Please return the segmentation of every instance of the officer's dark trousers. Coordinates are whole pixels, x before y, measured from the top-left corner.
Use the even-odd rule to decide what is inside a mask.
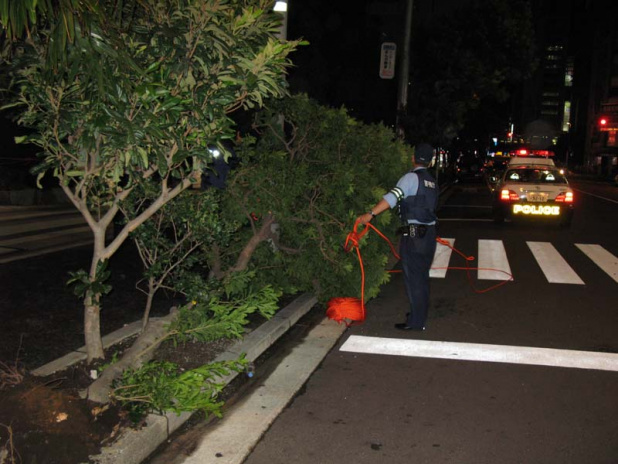
[[[436,248],[436,230],[435,226],[428,226],[427,231],[424,237],[412,237],[405,235],[401,237],[400,246],[400,255],[405,281],[406,289],[410,304],[409,314],[407,320],[407,325],[416,328],[421,328],[425,327],[428,312],[429,300],[429,288],[430,284],[429,271],[432,263]]]

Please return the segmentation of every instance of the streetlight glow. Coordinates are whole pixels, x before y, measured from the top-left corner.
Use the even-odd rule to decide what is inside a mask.
[[[281,12],[287,12],[287,2],[285,1],[278,1],[275,3],[274,10],[274,11]]]

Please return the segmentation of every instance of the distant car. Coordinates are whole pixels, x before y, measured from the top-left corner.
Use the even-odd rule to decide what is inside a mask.
[[[455,164],[456,165],[455,172],[457,180],[461,182],[472,181],[481,181],[483,177],[483,160],[477,155],[470,153],[461,153],[458,157]]]
[[[485,181],[491,192],[495,191],[495,187],[501,178],[504,171],[508,165],[510,158],[504,157],[493,157],[488,159],[485,163],[483,171]]]
[[[562,171],[556,167],[553,161],[547,158],[524,158],[514,157],[510,162],[494,191],[493,218],[496,223],[502,223],[507,218],[525,218],[543,220],[554,220],[565,226],[570,226],[574,210],[574,193]]]
[[[539,156],[516,156],[511,158],[509,162],[509,166],[524,165],[546,166],[557,167],[553,159],[549,157]]]

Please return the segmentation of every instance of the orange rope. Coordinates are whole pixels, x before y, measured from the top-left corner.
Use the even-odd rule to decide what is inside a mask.
[[[513,275],[503,270],[490,268],[469,267],[469,262],[475,259],[473,256],[467,256],[452,246],[451,246],[449,242],[437,236],[436,241],[441,244],[446,246],[464,258],[466,266],[464,267],[437,267],[431,269],[466,270],[469,283],[473,291],[478,294],[481,294],[497,288],[513,280]],[[501,272],[507,275],[509,278],[485,289],[479,290],[475,287],[470,271],[474,270],[487,270]]]
[[[353,297],[342,297],[330,299],[327,305],[326,316],[331,319],[339,323],[343,322],[349,327],[355,324],[359,324],[364,321],[366,316],[364,302],[365,272],[359,245],[362,237],[369,231],[369,227],[373,228],[380,235],[391,245],[391,250],[394,252],[391,242],[385,237],[373,226],[369,223],[365,224],[365,228],[359,233],[357,230],[360,221],[356,221],[354,225],[353,231],[348,234],[344,246],[344,251],[349,252],[354,248],[358,256],[361,272],[361,299]],[[348,322],[347,319],[355,322]]]
[[[369,229],[373,229],[381,238],[387,242],[393,255],[399,260],[400,258],[391,241],[374,226],[368,222],[365,227],[359,234],[358,229],[359,222],[357,220],[353,227],[353,231],[348,234],[344,246],[344,251],[349,252],[354,248],[357,254],[361,271],[361,298],[349,297],[338,297],[330,299],[327,304],[326,316],[331,319],[339,323],[344,322],[348,327],[364,322],[366,315],[364,302],[365,274],[364,267],[359,245],[362,237],[368,233]],[[434,269],[442,269],[465,270],[472,290],[476,293],[481,294],[497,288],[513,280],[513,275],[503,270],[487,268],[473,268],[469,266],[469,262],[475,259],[473,256],[468,256],[455,248],[446,240],[436,236],[437,242],[451,249],[464,258],[467,267],[459,267],[433,268]],[[470,272],[473,270],[489,270],[501,272],[509,276],[509,278],[497,284],[481,290],[477,290],[474,285]],[[388,271],[391,272],[402,272],[400,271]]]

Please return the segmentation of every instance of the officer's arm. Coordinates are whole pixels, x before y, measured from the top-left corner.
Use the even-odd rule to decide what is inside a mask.
[[[390,205],[385,199],[381,199],[370,211],[362,215],[357,218],[361,225],[363,225],[371,221],[372,218],[378,215],[384,211],[390,209]]]
[[[411,172],[403,176],[398,182],[396,186],[391,190],[368,212],[358,217],[357,219],[361,224],[365,224],[371,221],[372,218],[387,210],[388,209],[393,208],[406,196],[411,194],[414,187],[415,180],[418,187],[418,176]]]

